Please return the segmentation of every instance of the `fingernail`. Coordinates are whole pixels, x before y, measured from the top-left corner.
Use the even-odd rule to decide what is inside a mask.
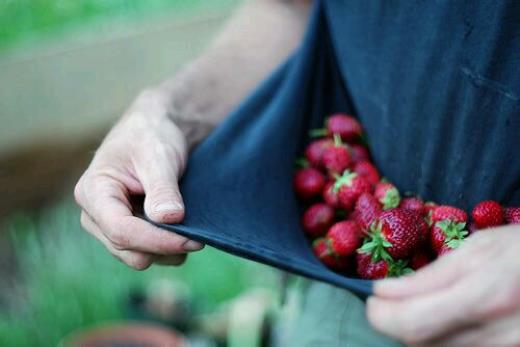
[[[188,240],[183,246],[184,250],[189,251],[197,251],[202,249],[203,247],[204,249],[204,244],[192,240]]]
[[[161,212],[166,212],[179,211],[183,209],[183,208],[179,203],[175,202],[166,202],[168,203],[163,203],[159,204],[155,207],[155,211],[160,213]]]

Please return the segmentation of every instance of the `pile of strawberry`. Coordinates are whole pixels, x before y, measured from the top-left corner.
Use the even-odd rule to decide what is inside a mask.
[[[496,201],[483,201],[474,207],[470,224],[466,211],[453,206],[438,205],[433,202],[425,202],[418,196],[403,197],[394,185],[381,177],[377,169],[373,164],[364,140],[362,127],[356,119],[346,114],[335,114],[326,119],[325,128],[311,131],[311,135],[319,138],[312,141],[305,149],[305,158],[299,161],[301,168],[294,175],[294,188],[298,196],[308,205],[303,215],[301,223],[306,234],[311,240],[314,253],[326,265],[335,271],[351,276],[367,279],[377,279],[405,274],[423,267],[436,258],[460,246],[469,235],[478,230],[509,223],[520,224],[520,207],[504,208]]]

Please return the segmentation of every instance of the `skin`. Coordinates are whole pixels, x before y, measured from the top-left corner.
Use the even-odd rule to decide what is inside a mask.
[[[306,26],[310,1],[252,0],[244,4],[234,15],[207,51],[172,78],[159,85],[143,91],[105,138],[89,166],[76,185],[74,195],[81,209],[81,223],[84,229],[95,237],[117,258],[134,269],[141,270],[148,268],[152,263],[178,265],[184,262],[187,253],[202,249],[204,245],[158,228],[135,216],[130,197],[137,195],[145,195],[144,206],[145,213],[155,222],[168,223],[180,222],[184,216],[184,204],[177,183],[186,166],[189,150],[210,133],[213,128],[277,66],[295,49],[301,40]]]
[[[140,94],[103,141],[91,163],[76,185],[75,197],[82,210],[81,222],[85,230],[98,239],[114,256],[135,269],[142,270],[154,263],[176,265],[183,263],[187,253],[201,249],[203,245],[170,232],[162,230],[134,216],[130,196],[145,195],[144,209],[147,215],[156,222],[173,223],[181,221],[184,215],[184,207],[177,183],[186,166],[189,150],[208,135],[243,98],[292,52],[301,40],[307,21],[310,1],[285,0],[252,0],[239,9],[219,36],[203,55],[187,66],[174,77],[157,86],[149,88]],[[413,275],[402,279],[386,280],[376,284],[374,297],[368,300],[368,318],[377,329],[412,346],[520,346],[520,270],[520,259],[517,255],[520,238],[518,227],[509,226],[485,231],[471,237],[467,244]]]
[[[451,347],[466,346],[490,346],[499,347],[520,346],[520,258],[518,254],[520,250],[520,225],[510,225],[481,231],[469,237],[465,244],[412,275],[397,279],[382,280],[374,286],[375,295],[368,300],[367,311],[369,321],[379,331],[403,341],[407,346],[447,346]]]

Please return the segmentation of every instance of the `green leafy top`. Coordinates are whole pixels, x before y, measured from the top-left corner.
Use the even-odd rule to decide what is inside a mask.
[[[461,221],[460,223],[452,221],[448,219],[444,219],[446,220],[439,221],[435,223],[435,226],[439,228],[443,231],[445,235],[445,239],[444,243],[449,247],[453,249],[459,247],[462,243],[464,239],[469,233],[466,229],[465,231],[466,223]]]
[[[401,199],[400,194],[396,187],[394,187],[387,190],[384,197],[381,202],[382,202],[384,210],[392,208],[398,207],[399,204]]]
[[[369,238],[365,240],[364,244],[360,247],[359,251],[363,253],[368,253],[372,254],[372,261],[376,262],[380,260],[384,260],[388,262],[393,262],[393,259],[386,249],[387,248],[392,247],[392,243],[391,243],[385,239],[381,232],[382,226],[382,222],[373,222],[370,228]]]
[[[345,170],[341,176],[337,175],[337,174],[334,176],[336,180],[334,184],[333,189],[334,192],[338,192],[341,187],[345,185],[350,186],[352,185],[352,182],[355,177],[357,177],[357,174],[350,171],[349,169]]]

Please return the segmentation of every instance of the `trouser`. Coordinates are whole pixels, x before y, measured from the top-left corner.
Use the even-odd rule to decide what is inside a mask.
[[[349,291],[314,281],[298,279],[298,283],[288,291],[286,302],[282,311],[277,342],[277,347],[337,347],[341,346],[352,347],[385,347],[402,346],[398,342],[375,331],[367,321],[364,302]]]

